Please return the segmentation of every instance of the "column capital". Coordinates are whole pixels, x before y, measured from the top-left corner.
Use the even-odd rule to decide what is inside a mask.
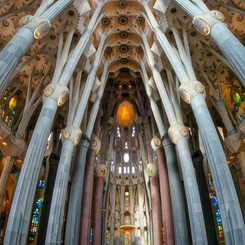
[[[205,36],[209,35],[213,26],[216,24],[221,23],[225,25],[227,25],[223,22],[225,21],[225,16],[220,12],[216,10],[211,10],[211,11],[203,13],[200,13],[194,16],[193,21],[194,22],[192,22],[197,31],[201,34]]]
[[[27,28],[33,33],[34,37],[34,38],[38,40],[43,38],[49,31],[51,27],[51,23],[50,22],[47,18],[39,17],[35,17],[31,15],[25,15],[27,16],[23,16],[19,21],[19,26],[21,27],[25,26],[25,28]]]
[[[101,142],[98,137],[94,134],[92,134],[89,148],[94,149],[96,152],[97,155],[100,150],[101,146]]]
[[[75,125],[71,125],[69,126],[68,126],[64,129],[62,131],[62,141],[65,142],[63,141],[68,140],[72,142],[73,142],[74,146],[77,146],[78,145],[80,141],[82,136],[82,132],[80,128],[73,126]]]
[[[179,92],[181,97],[186,103],[190,104],[193,98],[199,95],[201,95],[205,98],[206,96],[205,87],[201,82],[193,80],[188,80],[188,81],[181,84],[179,88]]]
[[[179,123],[175,123],[174,125],[170,126],[169,130],[168,128],[168,133],[169,137],[174,144],[178,144],[176,143],[182,138],[187,138],[188,140],[189,135],[188,130],[184,125]]]
[[[106,175],[107,169],[106,165],[102,164],[98,164],[100,163],[96,164],[95,169],[95,176],[98,177],[104,178]]]
[[[157,151],[157,149],[162,147],[163,146],[162,143],[161,139],[159,134],[157,134],[152,138],[151,143],[151,145],[154,151]]]
[[[43,92],[43,101],[44,101],[49,98],[53,99],[57,104],[59,106],[63,105],[67,99],[69,94],[69,91],[66,85],[61,84],[57,83],[52,83],[48,85],[47,85]]]
[[[157,164],[153,163],[148,163],[147,166],[147,173],[149,177],[152,177],[158,175],[158,168]]]

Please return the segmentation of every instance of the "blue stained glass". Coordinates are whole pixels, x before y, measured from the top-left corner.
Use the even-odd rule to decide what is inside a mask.
[[[213,206],[217,206],[218,202],[217,198],[214,196],[212,196],[212,200]]]

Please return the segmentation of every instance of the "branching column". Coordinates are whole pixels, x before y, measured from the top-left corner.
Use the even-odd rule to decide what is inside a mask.
[[[150,163],[147,167],[148,174],[150,174],[150,187],[151,191],[152,207],[152,213],[153,231],[153,235],[154,245],[160,245],[163,243],[162,228],[163,227],[162,220],[161,204],[160,197],[159,181],[159,177],[157,173],[157,168],[156,164]]]
[[[186,13],[193,17],[193,24],[196,29],[200,33],[205,36],[210,36],[215,42],[223,54],[224,54],[242,83],[245,87],[245,80],[244,76],[245,70],[245,49],[243,45],[239,41],[230,31],[225,23],[225,16],[220,12],[216,10],[209,10],[203,1],[195,1],[195,5],[192,1],[176,0],[175,1],[181,8],[185,10]]]
[[[166,156],[167,168],[168,169],[169,181],[171,196],[172,208],[174,228],[175,242],[176,245],[189,245],[190,243],[188,235],[188,229],[187,220],[184,201],[185,197],[183,191],[182,185],[181,184],[176,153],[175,148],[173,144],[170,140],[167,133],[162,140]]]
[[[52,198],[53,190],[59,162],[59,156],[52,152],[49,158],[49,164],[50,164],[47,182],[46,184],[43,203],[41,216],[39,226],[38,234],[37,245],[41,245],[45,244],[46,233],[47,229],[48,220],[50,209]]]
[[[172,49],[151,11],[145,1],[141,1],[148,16],[159,42],[170,62],[181,84],[179,89],[181,97],[185,102],[190,103],[197,122],[207,155],[211,171],[215,184],[220,206],[221,214],[226,242],[229,244],[237,244],[245,242],[245,229],[240,207],[236,192],[226,160],[224,152],[209,112],[204,98],[205,96],[204,87],[200,82],[191,80],[187,75],[183,65]],[[182,147],[186,148],[184,141],[180,140],[181,147],[176,148],[182,151]],[[183,4],[191,4],[187,1],[182,1]],[[198,20],[195,25],[198,26]]]
[[[81,245],[85,245],[89,244],[90,227],[91,220],[92,198],[93,193],[94,173],[94,169],[96,152],[100,149],[101,144],[97,137],[94,134],[91,139],[90,147],[87,154],[86,161],[84,180],[83,192],[83,196],[87,198],[82,199],[81,223],[80,228],[80,240],[79,244]]]
[[[19,179],[13,200],[9,217],[4,243],[5,245],[14,244],[14,245],[26,243],[28,235],[33,200],[35,195],[36,185],[42,162],[42,160],[46,146],[47,141],[58,106],[61,106],[65,101],[68,95],[68,90],[66,86],[70,80],[77,63],[79,60],[83,52],[90,35],[97,22],[98,17],[103,4],[101,1],[97,7],[83,35],[75,48],[60,77],[60,83],[52,83],[48,85],[44,91],[44,103],[40,114],[28,148],[21,173]],[[56,9],[51,8],[47,11],[56,11]],[[57,1],[57,3],[61,3],[65,1]],[[52,13],[48,12],[51,16]]]
[[[42,13],[38,13],[42,15],[34,16],[25,16],[20,19],[19,24],[21,28],[19,28],[16,34],[8,44],[4,48],[0,53],[0,95],[4,91],[10,81],[9,79],[12,73],[16,67],[35,39],[38,40],[43,38],[47,34],[51,27],[50,21],[51,21],[73,1],[70,0],[62,0],[56,2],[53,6],[49,7],[48,11]]]
[[[65,244],[68,245],[68,244],[73,245],[78,244],[79,240],[80,224],[80,219],[77,217],[81,217],[81,210],[83,195],[83,184],[85,168],[86,160],[87,153],[90,140],[89,140],[87,136],[83,134],[81,142],[78,146],[76,152],[76,157],[74,163],[74,172],[72,176],[72,183],[70,193],[68,208],[68,212],[67,216],[66,227]]]
[[[95,189],[93,207],[94,205],[93,224],[93,245],[101,245],[102,225],[102,203],[104,184],[104,180],[106,168],[105,165],[101,164],[99,164],[96,169],[95,184]]]
[[[177,119],[176,115],[179,115],[174,109],[170,102],[169,97],[166,90],[159,73],[154,63],[153,56],[145,36],[142,35],[143,42],[152,72],[157,87],[166,113],[170,124],[171,125],[168,131],[170,138],[177,146],[177,151],[179,155],[180,164],[183,176],[186,196],[188,203],[189,219],[190,219],[192,239],[193,244],[206,244],[207,240],[203,215],[199,194],[194,171],[193,170],[192,162],[188,145],[188,132],[184,125],[181,117]],[[164,44],[166,43],[169,45],[165,37],[161,31],[157,30],[159,36],[163,35],[165,39],[161,40]],[[154,18],[147,6],[146,9],[150,17]],[[180,75],[182,79],[187,76],[183,69],[183,74]],[[179,63],[178,57],[175,57],[174,61]],[[178,68],[178,73],[180,72],[182,64]]]
[[[144,232],[144,216],[143,207],[144,197],[144,193],[142,185],[142,180],[141,182],[139,170],[137,167],[137,184],[138,198],[139,212],[140,228],[140,233],[141,245],[145,245]]]
[[[159,137],[155,136],[152,141],[152,145],[157,154],[157,159],[159,171],[160,192],[161,196],[162,210],[162,220],[164,228],[164,240],[166,244],[167,245],[175,244],[174,241],[173,221],[172,214],[172,208],[170,194],[169,179],[168,175],[164,149],[163,149],[161,140]]]
[[[217,236],[215,231],[215,227],[212,209],[211,206],[210,198],[208,190],[207,183],[203,167],[203,156],[201,152],[202,151],[196,151],[192,156],[194,168],[196,173],[197,181],[199,189],[200,197],[202,201],[202,204],[204,215],[205,213],[204,217],[206,228],[207,233],[208,241],[209,244],[213,244],[217,243]]]
[[[112,179],[110,195],[111,196],[110,200],[111,204],[110,223],[110,245],[114,245],[114,237],[115,221],[114,223],[115,219],[115,210],[116,194],[116,184],[115,167],[114,169],[114,175]]]

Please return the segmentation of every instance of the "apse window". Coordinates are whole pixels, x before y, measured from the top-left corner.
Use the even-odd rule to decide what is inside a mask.
[[[125,163],[129,162],[129,155],[130,154],[126,153],[124,155],[124,162],[127,162]]]

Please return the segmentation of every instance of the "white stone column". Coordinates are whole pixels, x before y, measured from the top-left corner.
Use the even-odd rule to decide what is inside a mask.
[[[60,244],[63,219],[65,204],[66,195],[71,163],[72,155],[74,148],[80,141],[82,134],[80,127],[82,119],[84,115],[85,109],[85,105],[87,104],[89,96],[90,95],[97,69],[104,50],[104,42],[105,38],[102,38],[96,54],[96,57],[87,79],[83,93],[77,108],[75,116],[72,125],[67,125],[62,134],[64,140],[61,153],[59,165],[54,188],[52,201],[49,220],[48,225],[45,244],[47,245]],[[95,115],[93,115],[93,119],[95,120]],[[78,234],[77,234],[76,238],[79,239]],[[94,124],[94,122],[89,122]],[[60,215],[55,215],[58,213]],[[79,225],[79,222],[76,224]]]
[[[240,208],[234,185],[228,168],[223,150],[205,101],[204,98],[205,96],[204,87],[199,81],[190,81],[182,64],[174,52],[170,51],[172,49],[163,33],[160,29],[155,18],[146,3],[143,0],[142,2],[153,28],[160,43],[182,85],[180,87],[180,93],[183,100],[191,104],[204,144],[206,151],[212,175],[214,180],[220,207],[222,222],[224,230],[225,238],[229,244],[239,244],[239,242],[245,242],[245,230]],[[190,7],[191,12],[193,9],[195,13],[199,13],[202,11],[194,6],[193,8]],[[181,1],[184,4],[190,5],[190,1]],[[196,27],[198,23],[203,27],[203,24],[196,21]],[[231,193],[233,194],[226,194]]]
[[[190,1],[180,0],[175,0],[176,3],[188,14],[193,18],[193,23],[197,30],[199,32],[203,35],[211,37],[225,56],[230,63],[234,71],[239,78],[245,87],[245,79],[244,75],[245,71],[245,48],[235,36],[230,31],[225,23],[225,19],[224,15],[220,12],[216,10],[209,10],[205,4],[201,1],[195,1],[194,4]]]
[[[114,169],[113,178],[111,182],[110,193],[111,198],[110,199],[111,208],[110,219],[110,245],[114,245],[115,228],[115,210],[116,194],[116,179],[115,172],[116,174],[116,169],[114,166]]]
[[[191,99],[191,104],[200,132],[207,155],[208,161],[215,185],[216,192],[219,202],[219,206],[221,213],[222,222],[225,238],[225,242],[228,244],[245,244],[245,229],[241,211],[238,199],[234,185],[223,149],[218,136],[217,132],[207,108],[204,98],[200,96],[197,96]]]
[[[22,244],[26,244],[29,232],[30,219],[32,210],[33,202],[35,194],[38,177],[42,163],[47,141],[58,105],[56,100],[50,97],[45,100],[38,120],[30,142],[19,178],[16,188],[12,203],[7,226],[4,241],[4,245],[8,245],[13,244],[17,245]]]
[[[166,113],[171,126],[168,132],[171,140],[177,145],[177,151],[179,155],[186,154],[185,158],[180,157],[180,161],[182,168],[186,196],[187,200],[192,200],[188,204],[189,217],[190,221],[191,228],[192,240],[193,244],[207,244],[207,240],[203,215],[202,211],[200,198],[194,171],[193,171],[191,155],[188,146],[188,142],[186,138],[185,142],[187,148],[185,153],[181,152],[180,148],[178,148],[178,140],[173,141],[173,137],[177,134],[182,138],[181,134],[178,134],[180,129],[180,133],[187,134],[183,136],[185,137],[189,135],[185,127],[181,124],[177,122],[176,116],[173,109],[161,78],[159,73],[154,65],[153,56],[150,50],[146,40],[145,36],[142,36],[143,41],[150,67],[151,67],[154,79],[160,95]],[[188,167],[188,172],[184,171]],[[198,232],[195,232],[197,228]]]
[[[21,28],[19,28],[16,34],[0,53],[0,94],[5,90],[8,85],[10,81],[9,79],[12,73],[20,61],[23,56],[27,51],[31,45],[34,41],[43,38],[47,34],[51,26],[50,22],[63,10],[73,1],[70,0],[60,0],[55,3],[45,12],[40,16],[33,16],[29,15],[25,16],[20,19],[19,24]]]
[[[140,227],[140,233],[141,245],[145,245],[144,232],[144,216],[143,207],[144,197],[144,193],[142,185],[140,178],[140,175],[137,167],[137,183],[138,195],[139,211]]]
[[[86,130],[84,136],[83,144],[79,147],[79,158],[77,155],[74,169],[74,173],[72,178],[72,182],[69,201],[68,212],[66,224],[66,228],[65,245],[71,245],[78,244],[79,240],[80,220],[76,218],[81,216],[82,196],[83,191],[84,169],[89,140],[91,136],[93,128],[96,118],[98,112],[99,106],[103,92],[105,87],[107,75],[107,66],[106,64],[101,79],[101,83],[96,100],[91,111],[89,119]],[[89,80],[85,83],[88,84]],[[83,102],[86,103],[88,102]]]

